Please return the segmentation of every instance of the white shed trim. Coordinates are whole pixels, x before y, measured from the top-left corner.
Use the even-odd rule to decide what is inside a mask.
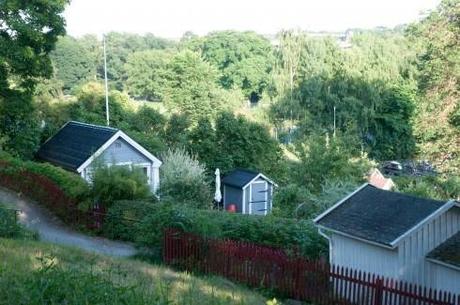
[[[344,236],[348,238],[354,239],[363,242],[376,246],[385,248],[391,250],[395,250],[395,247],[394,247],[376,242],[370,241],[363,238],[357,237],[350,234],[335,230],[319,225],[317,225],[318,229],[320,230],[332,232],[332,233]]]
[[[431,262],[442,266],[447,268],[454,269],[458,271],[460,271],[460,267],[444,262],[440,261],[436,259],[430,258],[425,258],[428,259],[426,260]]]
[[[326,215],[338,207],[351,197],[353,196],[360,191],[370,183],[365,183],[362,185],[357,189],[339,201],[337,203],[315,218],[314,218],[313,222],[316,223],[320,220]],[[326,228],[324,228],[327,230],[330,230]]]
[[[413,227],[400,236],[396,239],[390,243],[393,247],[395,247],[404,239],[411,234],[436,217],[445,212],[449,209],[455,206],[456,206],[456,202],[454,200],[450,200],[443,205]]]
[[[106,142],[84,162],[77,168],[77,172],[80,173],[93,162],[95,158],[102,154],[109,146],[119,138],[121,138],[127,142],[147,158],[152,161],[154,167],[160,167],[162,163],[159,159],[154,156],[135,141],[123,132],[119,130]]]
[[[275,186],[278,187],[278,185],[273,181],[261,173],[260,173],[256,176],[242,187],[243,189],[245,188],[256,180],[261,177]]]

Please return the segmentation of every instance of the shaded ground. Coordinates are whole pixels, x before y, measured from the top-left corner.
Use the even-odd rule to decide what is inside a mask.
[[[78,247],[84,250],[112,256],[126,257],[136,254],[135,248],[131,245],[127,243],[113,241],[99,237],[88,236],[75,231],[67,227],[49,212],[36,203],[13,192],[4,188],[0,188],[0,202],[9,207],[21,210],[19,216],[19,220],[23,225],[32,230],[38,232],[41,240],[63,245]]]

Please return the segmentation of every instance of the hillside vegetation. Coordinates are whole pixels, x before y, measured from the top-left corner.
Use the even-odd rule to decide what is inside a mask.
[[[71,248],[67,248],[38,242],[0,239],[0,305],[19,305],[64,304],[81,305],[85,304],[100,305],[104,304],[111,305],[128,304],[132,305],[157,304],[171,305],[176,304],[204,305],[251,304],[265,304],[264,298],[255,292],[241,287],[223,279],[215,277],[204,277],[198,278],[186,273],[176,272],[164,267],[150,265],[142,262],[124,259],[116,259],[87,253]]]

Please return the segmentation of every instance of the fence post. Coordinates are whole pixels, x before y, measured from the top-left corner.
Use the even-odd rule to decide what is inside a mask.
[[[383,297],[383,279],[382,279],[379,277],[378,276],[374,284],[375,290],[374,297],[374,301],[373,305],[382,305]]]

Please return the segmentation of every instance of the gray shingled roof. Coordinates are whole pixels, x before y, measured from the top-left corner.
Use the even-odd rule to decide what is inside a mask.
[[[459,232],[453,236],[440,245],[427,255],[427,258],[434,259],[456,267],[460,268],[460,232]]]
[[[441,207],[447,203],[435,200],[420,198],[405,194],[383,190],[370,185],[367,185],[336,207],[322,217],[316,220],[317,224],[328,229],[344,233],[351,236],[392,247],[392,243]]]
[[[102,126],[87,124],[79,122],[71,121],[58,131],[59,132],[43,144],[37,153],[38,158],[64,168],[75,171],[81,165],[89,158],[118,131],[118,129]]]
[[[222,182],[224,184],[232,186],[237,188],[241,188],[243,187],[257,176],[259,173],[250,170],[244,169],[236,169],[223,177]]]

